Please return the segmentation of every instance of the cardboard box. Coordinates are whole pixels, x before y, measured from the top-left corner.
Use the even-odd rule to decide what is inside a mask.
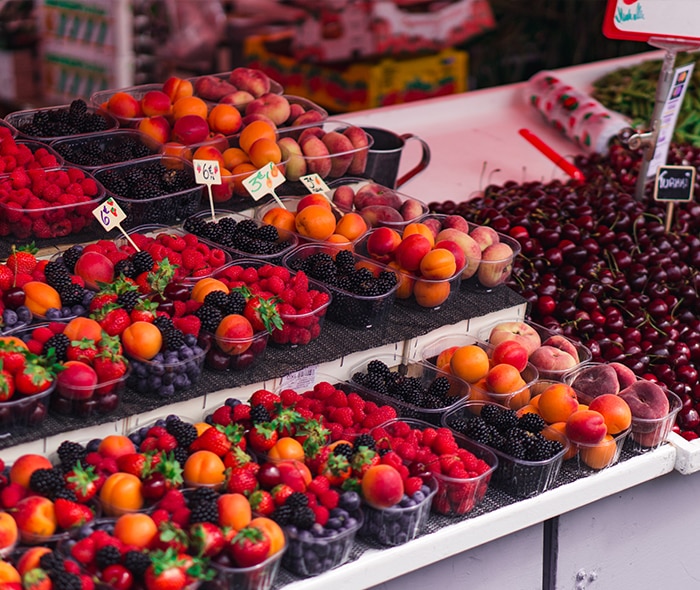
[[[36,75],[37,65],[37,59],[32,49],[19,49],[17,50],[0,50],[0,99],[16,103],[27,101],[31,102],[37,98],[39,85]]]
[[[488,0],[435,0],[405,3],[392,0],[298,0],[299,6],[307,10],[307,17],[298,23],[293,46],[293,55],[299,59],[324,63],[353,59],[381,56],[405,56],[438,51],[458,44],[494,26],[495,22]]]
[[[446,49],[436,54],[404,59],[389,58],[365,63],[357,62],[346,66],[305,63],[291,56],[273,52],[267,44],[278,45],[284,38],[278,37],[251,37],[246,40],[245,47],[246,62],[250,67],[259,68],[283,85],[285,93],[303,96],[332,111],[346,112],[396,104],[466,91],[468,57],[466,52],[453,49]]]

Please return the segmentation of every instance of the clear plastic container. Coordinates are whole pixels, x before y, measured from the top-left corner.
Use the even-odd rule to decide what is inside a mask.
[[[171,156],[156,155],[139,160],[97,168],[94,173],[97,179],[104,183],[107,195],[114,197],[127,216],[121,226],[126,228],[153,223],[172,225],[189,217],[202,207],[203,185],[196,184],[192,164],[183,159]],[[185,188],[171,192],[165,192],[155,197],[140,199],[133,194],[121,194],[114,189],[127,174],[132,174],[154,168],[165,181],[179,175]]]
[[[226,590],[233,588],[240,590],[269,590],[273,585],[286,550],[286,546],[262,562],[254,566],[242,568],[226,566],[219,563],[214,558],[209,564],[218,572],[213,581],[207,583],[206,587],[215,590]]]
[[[0,431],[9,434],[19,434],[38,427],[44,422],[49,411],[50,400],[56,385],[55,380],[45,391],[29,396],[25,396],[18,393],[8,400],[0,402]]]
[[[68,391],[58,383],[50,406],[52,411],[62,415],[75,416],[87,418],[97,415],[103,415],[113,412],[119,406],[132,367],[127,367],[126,373],[120,378],[102,382],[98,382],[95,386],[85,387],[72,387]]]
[[[488,390],[482,380],[475,383],[470,383],[471,389],[470,399],[476,400],[489,401],[516,409],[522,407],[528,403],[531,398],[530,386],[538,380],[539,375],[535,366],[528,362],[525,367],[520,373],[525,385],[507,393],[496,393]],[[475,345],[484,350],[490,360],[494,346],[482,341],[475,337],[464,334],[455,334],[442,336],[425,344],[419,352],[420,359],[434,366],[440,368],[443,362],[440,358],[441,353],[445,353],[449,359],[450,349],[464,346]]]
[[[119,116],[109,111],[107,104],[113,95],[123,92],[133,97],[139,102],[150,91],[163,91],[163,84],[159,83],[146,84],[114,89],[101,90],[93,93],[90,98],[91,105],[95,108],[107,112],[119,122],[119,126],[125,128],[136,128],[141,120],[148,118],[144,115],[135,117],[125,117]]]
[[[607,435],[603,441],[593,444],[579,443],[569,440],[569,444],[577,452],[573,458],[568,460],[568,463],[573,466],[578,476],[582,477],[589,474],[609,467],[617,463],[620,457],[623,448],[631,430],[631,427],[624,431],[613,436]]]
[[[51,114],[56,111],[68,110],[71,105],[58,105],[58,106],[16,111],[8,114],[5,118],[5,122],[9,124],[19,132],[17,136],[44,142],[49,142],[67,137],[79,137],[88,136],[97,131],[86,133],[78,133],[69,135],[51,136],[36,136],[23,131],[24,126],[31,124],[37,114],[44,117],[44,113]],[[112,115],[101,109],[88,106],[86,112],[89,115],[95,115],[99,116],[105,120],[104,128],[98,131],[104,131],[115,129],[119,126],[119,122]]]
[[[528,328],[533,329],[539,338],[541,345],[549,345],[566,352],[573,357],[574,364],[570,365],[568,357],[563,357],[559,359],[553,358],[549,355],[538,353],[531,360],[537,369],[540,379],[562,381],[566,373],[581,365],[589,362],[592,357],[591,351],[584,345],[532,321],[515,318],[511,319],[506,318],[489,324],[480,329],[477,335],[480,340],[490,343],[491,332],[498,326],[514,330],[520,333],[524,330],[528,332]],[[550,363],[546,363],[548,359],[552,359]],[[510,339],[510,335],[505,338]],[[516,340],[523,336],[518,336]]]
[[[377,328],[381,330],[386,327],[398,287],[398,283],[385,293],[378,295],[359,295],[322,281],[332,293],[332,301],[328,312],[328,316],[330,320],[352,328],[363,329]],[[334,258],[344,248],[327,244],[304,244],[285,255],[282,264],[293,271],[298,269],[297,265],[307,258],[315,254],[324,253]],[[355,262],[355,268],[368,268],[376,278],[383,271],[394,272],[389,267],[358,255],[353,255]]]
[[[557,430],[546,426],[542,433],[546,438],[558,441],[562,446],[562,450],[549,459],[540,461],[530,461],[516,458],[497,449],[489,447],[498,458],[498,466],[493,475],[493,483],[514,497],[530,497],[541,493],[549,489],[556,480],[560,471],[565,456],[569,449],[569,443],[565,435]],[[484,406],[493,403],[486,401],[467,401],[444,413],[442,424],[464,437],[460,425],[479,415]],[[494,404],[504,408],[501,404]]]
[[[2,119],[0,119],[0,127],[7,128],[10,132],[12,137],[17,137],[18,133],[17,129],[16,129],[9,123]]]
[[[468,383],[457,377],[439,370],[434,365],[421,361],[409,361],[404,363],[394,355],[379,355],[359,363],[351,368],[348,372],[350,381],[358,386],[363,392],[363,397],[381,405],[386,404],[391,405],[396,408],[398,415],[404,418],[412,418],[419,419],[434,425],[441,425],[441,418],[445,412],[470,396],[470,387]],[[414,404],[389,393],[376,391],[361,383],[361,376],[368,375],[368,367],[372,361],[379,361],[385,364],[392,373],[401,375],[405,377],[418,379],[423,389],[428,392],[432,384],[439,378],[444,377],[449,383],[450,387],[444,398],[445,402],[444,406],[436,408],[423,406],[429,405],[429,399],[426,395],[421,400],[422,404]]]
[[[48,204],[40,208],[18,208],[0,197],[0,218],[9,221],[10,238],[18,242],[30,241],[38,239],[48,239],[67,238],[91,228],[96,221],[92,211],[105,199],[105,189],[92,175],[80,169],[68,166],[58,168],[43,170],[43,176],[47,183],[54,184],[58,175],[74,170],[86,179],[90,179],[95,182],[96,193],[92,196],[77,197],[78,203],[62,204]],[[7,188],[11,192],[11,181],[8,175],[1,175],[0,180],[0,189]]]
[[[269,335],[268,331],[263,330],[255,333],[250,338],[229,338],[212,334],[204,331],[200,332],[199,341],[201,345],[210,347],[205,360],[207,368],[216,371],[239,371],[247,369],[262,361],[266,351]]]
[[[194,95],[199,97],[206,101],[214,103],[218,103],[218,101],[205,94],[203,96],[199,91],[197,82],[204,78],[213,77],[228,82],[231,74],[231,70],[227,71],[204,76],[196,76],[187,79],[193,84],[194,91]],[[279,82],[269,77],[270,83],[269,93],[280,95],[284,92],[283,86]],[[242,105],[243,110],[245,105]]]
[[[109,165],[132,161],[160,153],[161,144],[149,136],[134,129],[114,129],[116,130],[99,133],[88,136],[66,138],[52,142],[51,147],[69,163],[87,170],[92,170]],[[124,145],[131,146],[131,152],[118,152],[119,148],[124,150]],[[125,160],[123,153],[127,156]]]
[[[426,491],[421,491],[422,499],[418,502],[405,496],[401,503],[387,509],[376,509],[363,502],[364,522],[359,532],[360,536],[370,539],[386,546],[397,546],[412,540],[421,534],[425,528],[430,512],[433,499],[438,490],[438,480],[433,476],[428,476],[425,483]]]

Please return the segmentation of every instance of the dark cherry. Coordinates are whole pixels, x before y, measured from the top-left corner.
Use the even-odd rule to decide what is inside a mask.
[[[19,287],[13,287],[4,291],[2,298],[5,307],[14,310],[25,304],[25,293],[23,289]]]

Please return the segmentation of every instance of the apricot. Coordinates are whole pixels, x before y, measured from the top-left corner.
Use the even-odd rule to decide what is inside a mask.
[[[335,233],[343,236],[349,240],[354,241],[364,234],[368,229],[367,223],[360,214],[353,212],[349,212],[344,214],[336,224]]]
[[[415,222],[406,225],[404,229],[402,234],[404,239],[409,236],[416,234],[421,235],[427,239],[430,244],[431,249],[435,244],[435,235],[428,226],[423,223]]]
[[[239,147],[248,154],[253,143],[259,139],[264,138],[275,140],[276,138],[276,130],[272,125],[264,121],[258,120],[250,123],[244,127],[240,134],[239,141]]]
[[[56,532],[57,524],[56,516],[53,502],[48,498],[41,496],[32,495],[24,498],[18,502],[14,508],[13,515],[21,535],[29,538],[38,537],[48,537],[52,535]]]
[[[234,181],[234,194],[241,196],[248,196],[249,194],[243,183],[243,181],[253,174],[257,169],[252,163],[244,162],[236,166],[231,170]]]
[[[247,153],[240,148],[232,147],[225,150],[222,154],[224,162],[224,167],[232,171],[238,164],[249,163],[250,159]]]
[[[485,350],[477,345],[466,345],[457,348],[453,351],[450,360],[450,366],[452,373],[470,383],[476,383],[481,379],[486,377],[490,367],[488,355]]]
[[[451,286],[449,282],[445,281],[432,281],[417,279],[413,289],[413,294],[418,305],[427,308],[434,308],[444,303],[449,298],[451,290]]]
[[[222,351],[231,355],[236,355],[241,354],[247,350],[252,343],[254,332],[253,328],[248,319],[239,314],[230,314],[223,317],[216,330],[215,335],[216,343]]]
[[[263,216],[262,221],[267,224],[275,226],[276,228],[291,232],[296,231],[295,222],[295,214],[285,208],[277,206],[270,209]]]
[[[19,535],[16,521],[8,512],[0,511],[0,551],[13,547],[17,541]]]
[[[102,328],[96,320],[85,317],[78,317],[69,321],[64,329],[63,334],[68,337],[71,341],[80,340],[84,338],[95,341],[96,343],[100,341],[102,337]]]
[[[192,96],[194,92],[193,84],[190,81],[174,76],[169,77],[163,85],[163,91],[170,99],[173,103],[183,97]]]
[[[455,257],[449,250],[438,248],[430,251],[421,259],[419,268],[422,276],[428,279],[433,279],[437,280],[448,279],[454,275],[457,269]]]
[[[48,284],[36,281],[31,281],[24,284],[23,288],[25,293],[25,304],[34,315],[45,316],[47,311],[52,308],[60,309],[62,305],[61,299],[59,293],[52,287]]]
[[[225,104],[217,104],[211,111],[208,116],[208,122],[211,130],[226,135],[232,135],[240,130],[242,123],[242,118],[239,111],[234,106]]]
[[[226,468],[221,458],[211,451],[205,450],[200,450],[191,454],[186,460],[183,471],[183,475],[186,485],[190,486],[205,485],[219,485],[223,483],[225,479]]]
[[[211,277],[207,277],[196,282],[192,290],[190,297],[193,300],[202,303],[207,294],[213,291],[222,291],[227,294],[229,293],[229,289],[226,284],[219,280]]]
[[[169,122],[165,116],[157,115],[156,116],[146,117],[140,120],[137,126],[138,130],[155,140],[163,144],[167,143],[171,133],[171,127]]]
[[[104,437],[100,442],[98,448],[98,452],[105,457],[116,459],[124,455],[136,452],[136,449],[133,442],[128,437],[123,435],[114,434]]]
[[[121,118],[134,118],[144,116],[139,101],[131,95],[125,92],[120,91],[112,95],[109,99],[106,106],[109,112]]]
[[[488,390],[493,393],[502,394],[514,393],[525,385],[519,371],[512,365],[505,363],[500,363],[492,367],[488,372],[486,376],[486,382]]]
[[[147,514],[133,512],[135,513],[126,513],[119,516],[114,524],[114,536],[124,544],[142,549],[148,548],[156,538],[158,534],[158,528],[154,520]]]
[[[198,97],[192,96],[188,96],[177,99],[172,106],[172,117],[174,121],[176,121],[187,115],[196,115],[202,118],[206,121],[208,118],[208,108],[206,102]]]
[[[295,225],[297,232],[303,236],[317,240],[325,240],[335,233],[336,221],[334,214],[328,209],[320,205],[310,205],[297,214],[295,218]]]
[[[617,451],[617,443],[611,435],[605,435],[602,441],[596,445],[588,446],[579,446],[578,450],[580,459],[584,464],[593,469],[601,469],[606,467],[612,463],[615,459]]]
[[[384,464],[371,466],[364,474],[361,481],[362,493],[364,500],[372,507],[378,509],[384,509],[389,508],[397,504],[403,496],[404,490],[404,486],[402,478],[399,472],[392,466]]]
[[[563,383],[557,383],[549,386],[537,397],[537,405],[540,414],[546,422],[550,423],[561,422],[566,422],[571,415],[579,409],[577,394],[571,387]]]
[[[264,137],[257,140],[251,145],[248,153],[252,164],[257,168],[261,168],[271,162],[275,164],[280,164],[282,157],[281,150],[274,139]]]
[[[172,105],[170,98],[166,93],[157,90],[153,90],[145,93],[141,100],[141,107],[143,114],[149,117],[154,116],[166,116],[171,113]]]

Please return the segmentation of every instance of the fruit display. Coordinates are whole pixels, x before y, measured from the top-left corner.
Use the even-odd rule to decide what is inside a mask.
[[[185,160],[171,156],[156,155],[134,161],[102,167],[94,172],[96,179],[104,185],[108,196],[112,196],[127,216],[126,227],[155,223],[172,225],[187,218],[200,209],[203,186],[196,184],[192,165]]]
[[[231,71],[196,77],[189,80],[193,85],[195,95],[208,101],[233,105],[239,107],[243,110],[250,101],[270,93],[279,95],[283,94],[283,89],[279,83],[270,77],[262,70],[252,68],[238,67]]]
[[[349,370],[350,380],[358,386],[371,392],[368,398],[376,401],[381,400],[396,407],[398,415],[405,418],[416,418],[435,425],[441,425],[441,416],[450,408],[462,400],[470,398],[470,384],[455,376],[437,369],[433,366],[419,361],[401,362],[392,355],[379,355],[368,361],[363,361]]]
[[[0,127],[0,168],[0,174],[10,174],[16,169],[30,170],[37,168],[49,168],[62,166],[64,162],[61,156],[53,149],[44,143],[30,140],[15,140],[9,127]]]
[[[6,122],[16,128],[21,136],[31,139],[42,141],[51,141],[61,138],[89,134],[118,128],[118,121],[108,113],[90,106],[82,99],[76,99],[68,105],[10,112],[5,118]]]

